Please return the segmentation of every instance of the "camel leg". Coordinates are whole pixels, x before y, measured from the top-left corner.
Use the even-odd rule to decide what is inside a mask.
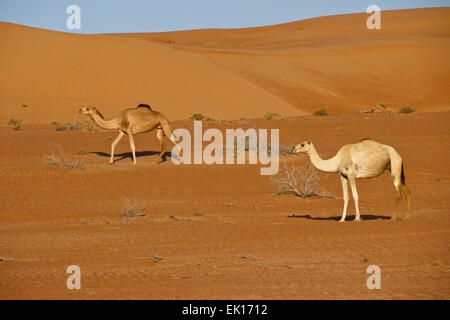
[[[354,220],[357,221],[361,221],[360,217],[359,206],[359,198],[357,190],[356,185],[355,177],[349,177],[350,182],[350,186],[351,188],[355,206],[356,210],[356,215]]]
[[[346,217],[348,202],[349,199],[348,192],[347,178],[343,177],[345,176],[340,175],[341,182],[343,191],[344,207],[343,210],[342,217],[339,222],[344,222]]]
[[[164,137],[165,135],[162,129],[157,129],[157,138],[159,139],[160,143],[161,151],[159,157],[160,155],[161,160],[164,160],[163,157],[165,153],[165,144]]]
[[[410,219],[411,211],[411,194],[409,190],[404,183],[402,186],[404,195],[406,196],[407,200],[407,205],[408,209],[407,218],[405,219],[409,220]]]
[[[110,162],[108,163],[113,164],[114,162],[114,154],[115,148],[118,143],[122,138],[124,136],[124,132],[122,131],[120,131],[119,134],[112,144],[111,147],[111,153]]]
[[[131,131],[127,132],[129,139],[130,145],[132,152],[133,160],[133,164],[136,165],[136,164],[135,147],[133,135]]]
[[[402,196],[401,190],[400,173],[398,174],[394,174],[393,175],[394,171],[391,172],[394,185],[396,192],[396,201],[395,210],[391,220],[396,220],[399,211],[399,207]],[[395,170],[398,171],[400,170]]]
[[[397,214],[398,216],[400,202],[402,197],[401,194],[400,186],[399,185],[395,187],[396,191],[396,204],[394,213],[391,219],[392,220],[396,220]]]

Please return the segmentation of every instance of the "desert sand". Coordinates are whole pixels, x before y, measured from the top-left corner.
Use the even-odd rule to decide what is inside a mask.
[[[450,191],[449,142],[450,8],[383,11],[382,30],[370,31],[365,28],[366,14],[331,16],[266,27],[230,30],[199,30],[152,34],[78,35],[0,23],[0,180],[0,299],[448,299],[450,295],[449,207]],[[176,165],[169,160],[159,164],[159,144],[153,132],[136,136],[137,165],[133,167],[128,143],[125,138],[116,148],[116,164],[108,165],[110,145],[117,132],[77,130],[55,131],[54,121],[61,125],[84,119],[76,114],[81,106],[94,105],[108,118],[139,103],[148,103],[171,119],[171,127],[193,129],[192,113],[201,113],[213,118],[203,123],[204,128],[280,128],[280,144],[288,147],[310,138],[324,159],[333,156],[341,146],[368,137],[395,147],[405,161],[406,182],[412,193],[412,218],[407,222],[404,202],[398,221],[390,221],[395,206],[395,192],[388,172],[378,178],[357,181],[363,222],[355,222],[351,199],[346,223],[338,223],[342,208],[342,189],[337,174],[320,173],[320,185],[334,197],[301,199],[292,195],[278,195],[271,176],[260,176],[260,165]],[[64,169],[49,164],[47,155],[58,154],[57,145],[71,163],[82,162],[82,169]],[[66,289],[67,266],[76,265],[81,267],[82,290]],[[382,273],[382,290],[368,290],[366,268],[378,264]],[[123,217],[119,214],[128,200],[142,208],[144,216]],[[307,166],[306,157],[293,155],[279,158],[290,165]],[[368,114],[359,112],[381,103],[387,107]],[[13,117],[22,121],[19,131],[6,124]],[[278,112],[283,119],[265,120],[266,112]],[[416,112],[399,115],[400,106],[411,106]],[[314,110],[327,108],[329,116],[311,116]]]

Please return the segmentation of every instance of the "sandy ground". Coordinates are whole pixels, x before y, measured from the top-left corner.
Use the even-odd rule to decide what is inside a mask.
[[[158,164],[158,143],[153,133],[135,136],[138,153],[137,166],[132,165],[127,141],[119,143],[116,164],[107,166],[111,140],[117,133],[108,131],[75,131],[57,132],[49,125],[28,125],[17,131],[4,127],[0,129],[0,204],[0,255],[4,261],[0,261],[0,298],[89,299],[121,298],[178,299],[448,299],[450,295],[449,208],[450,191],[449,140],[450,113],[446,112],[387,115],[383,113],[365,114],[355,112],[337,116],[292,118],[281,120],[245,120],[229,122],[205,121],[203,127],[231,128],[235,127],[280,128],[281,145],[291,146],[308,138],[313,141],[322,157],[330,157],[344,144],[370,137],[395,147],[404,158],[407,184],[413,195],[412,219],[406,222],[404,204],[398,221],[388,221],[394,209],[394,190],[388,173],[375,179],[358,181],[363,222],[353,222],[354,208],[351,202],[348,223],[338,223],[342,207],[341,185],[336,174],[321,174],[320,185],[336,198],[328,199],[313,198],[304,201],[292,195],[278,195],[270,177],[259,175],[259,165],[175,165],[169,160]],[[66,170],[49,165],[43,158],[56,150],[55,145],[60,145],[69,161],[83,160],[85,169]],[[81,266],[82,290],[66,289],[66,268],[70,265]],[[370,264],[381,267],[381,290],[368,290],[366,269]],[[145,216],[124,218],[119,215],[127,199],[144,209]],[[305,165],[303,155],[280,159],[291,165]],[[193,128],[193,121],[173,121],[173,128]],[[79,150],[89,151],[88,155],[76,155]]]

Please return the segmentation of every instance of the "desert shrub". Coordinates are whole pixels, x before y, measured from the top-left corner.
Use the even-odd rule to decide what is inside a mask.
[[[272,182],[278,187],[277,194],[292,194],[304,199],[315,196],[320,197],[329,197],[327,192],[318,185],[321,178],[318,173],[318,170],[314,168],[311,164],[305,167],[288,166],[284,162],[283,172],[272,178]]]
[[[91,120],[85,120],[82,125],[82,129],[90,131],[97,131],[101,128],[93,121]]]
[[[197,120],[199,121],[204,119],[205,117],[205,116],[199,113],[195,113],[197,114],[193,114],[190,118],[190,119]]]
[[[8,126],[13,126],[14,131],[15,130],[19,130],[20,129],[22,124],[21,120],[18,120],[14,118],[10,118],[8,122]]]
[[[321,109],[317,110],[313,112],[313,116],[327,116],[328,114],[327,110],[325,109]]]
[[[75,153],[78,155],[88,155],[91,153],[89,152],[84,150],[80,150]]]
[[[282,156],[294,155],[296,153],[294,152],[292,147],[288,147],[283,145],[280,145],[279,148],[279,155]]]
[[[82,122],[77,121],[64,126],[55,128],[56,131],[70,131],[81,130],[96,131],[100,128],[96,123],[91,120],[84,120],[86,121]],[[59,123],[55,122],[51,124],[53,124],[57,125]]]
[[[404,114],[408,114],[414,112],[415,110],[408,106],[403,106],[405,107],[401,107],[399,110],[399,113]]]
[[[282,116],[277,113],[271,112],[267,112],[264,117],[267,120],[271,120],[275,118],[282,118],[280,117]]]
[[[138,205],[137,205],[136,201],[132,204],[129,199],[125,199],[125,201],[123,207],[121,208],[119,213],[120,217],[138,217],[145,216],[144,211],[144,209]]]
[[[43,160],[45,164],[58,167],[65,170],[76,169],[83,169],[85,168],[84,161],[79,159],[69,159],[65,154],[61,146],[56,144],[56,148],[58,152],[58,156],[53,152],[49,155],[44,156]]]
[[[28,107],[28,104],[22,104],[23,109],[24,108]]]
[[[379,103],[378,106],[383,107],[381,108],[387,109],[387,106],[383,103]]]
[[[81,130],[82,128],[82,124],[79,122],[75,122],[64,126],[55,128],[56,131],[66,131]]]

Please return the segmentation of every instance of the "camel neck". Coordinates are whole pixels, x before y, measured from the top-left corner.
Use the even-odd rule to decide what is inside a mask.
[[[91,117],[99,126],[105,129],[112,129],[110,130],[120,129],[120,126],[117,120],[115,119],[110,120],[106,120],[98,114],[92,114]]]
[[[327,160],[323,160],[318,154],[314,146],[312,144],[311,149],[311,150],[308,154],[309,157],[312,164],[319,170],[327,172],[337,172],[338,168],[338,154],[333,157]]]

